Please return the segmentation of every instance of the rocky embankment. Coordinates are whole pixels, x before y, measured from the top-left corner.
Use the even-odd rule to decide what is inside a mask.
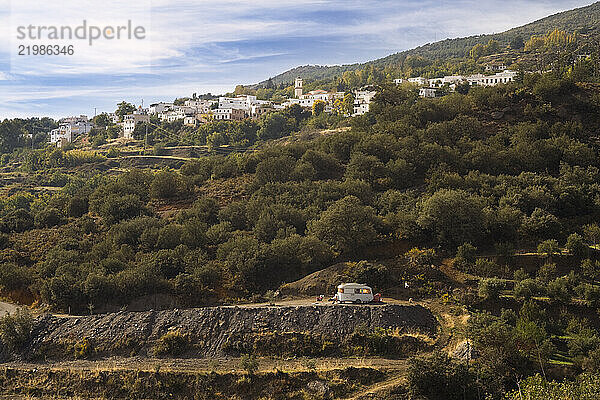
[[[169,332],[178,332],[186,337],[194,356],[208,357],[223,355],[223,346],[228,339],[242,334],[268,332],[300,332],[334,338],[352,334],[359,327],[373,330],[378,327],[420,332],[430,335],[435,333],[437,325],[436,319],[428,309],[418,305],[344,306],[326,306],[263,307],[216,307],[193,309],[138,312],[125,312],[79,317],[60,317],[48,315],[37,318],[34,325],[31,343],[25,353],[37,358],[58,357],[68,348],[86,352],[85,346],[93,346],[95,353],[109,355],[147,355],[159,339]]]

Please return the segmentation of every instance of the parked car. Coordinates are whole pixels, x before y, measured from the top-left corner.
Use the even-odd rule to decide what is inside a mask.
[[[365,284],[353,283],[346,283],[340,284],[337,288],[337,292],[334,297],[333,300],[340,303],[349,302],[356,303],[354,304],[369,303],[374,300],[373,289]]]

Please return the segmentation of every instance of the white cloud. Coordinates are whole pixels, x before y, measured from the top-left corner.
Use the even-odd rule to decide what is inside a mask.
[[[447,38],[502,31],[565,9],[586,5],[586,0],[506,0],[502,2],[491,0],[385,0],[378,1],[350,0],[276,0],[242,1],[137,0],[126,2],[119,0],[64,0],[40,4],[38,0],[12,0],[12,14],[0,13],[0,63],[4,54],[11,54],[11,70],[0,74],[3,102],[0,106],[0,116],[12,113],[42,112],[52,113],[77,107],[105,107],[131,95],[148,100],[188,95],[192,92],[211,91],[215,93],[231,90],[236,83],[247,83],[266,78],[280,67],[316,63],[328,64],[363,61],[377,55],[383,56],[418,45]],[[118,25],[129,19],[147,28],[148,38],[142,41],[100,41],[91,46],[77,41],[74,57],[19,57],[15,55],[16,25],[80,25],[83,19],[94,25]],[[342,49],[335,55],[310,53],[310,39],[315,37],[339,42]],[[259,43],[277,43],[289,38],[304,38],[303,49],[253,45]],[[289,56],[283,64],[260,63],[256,60]],[[229,67],[242,62],[248,67]],[[91,82],[91,77],[99,77],[97,82]],[[296,53],[309,55],[295,58]]]

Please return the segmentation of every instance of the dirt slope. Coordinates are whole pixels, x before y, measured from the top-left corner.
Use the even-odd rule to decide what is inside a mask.
[[[126,312],[80,317],[60,317],[48,315],[40,317],[35,322],[32,344],[26,353],[40,357],[58,357],[85,337],[101,355],[143,355],[151,353],[151,349],[161,336],[170,331],[178,331],[189,336],[194,353],[189,356],[215,356],[223,354],[222,347],[230,337],[244,333],[267,332],[304,332],[331,337],[339,337],[353,333],[357,326],[391,328],[434,334],[437,327],[437,320],[427,308],[417,305],[394,305],[375,306],[344,306],[250,307],[216,307],[196,309],[140,312]]]

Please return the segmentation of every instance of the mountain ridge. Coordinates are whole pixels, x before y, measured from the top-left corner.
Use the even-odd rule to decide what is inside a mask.
[[[374,60],[361,63],[328,66],[320,65],[303,65],[295,67],[271,78],[274,84],[291,83],[296,77],[301,76],[305,79],[312,80],[330,79],[339,76],[345,72],[364,68],[371,65],[381,67],[397,64],[409,56],[418,56],[426,58],[454,58],[464,56],[469,49],[479,43],[485,44],[490,40],[497,40],[502,45],[507,45],[513,37],[520,36],[525,40],[532,36],[545,34],[555,29],[578,32],[594,35],[600,34],[600,0],[589,5],[553,14],[521,26],[513,28],[503,32],[491,34],[484,34],[443,40],[426,44],[407,50],[399,52]],[[268,79],[258,83],[257,85],[263,85],[267,83]]]

